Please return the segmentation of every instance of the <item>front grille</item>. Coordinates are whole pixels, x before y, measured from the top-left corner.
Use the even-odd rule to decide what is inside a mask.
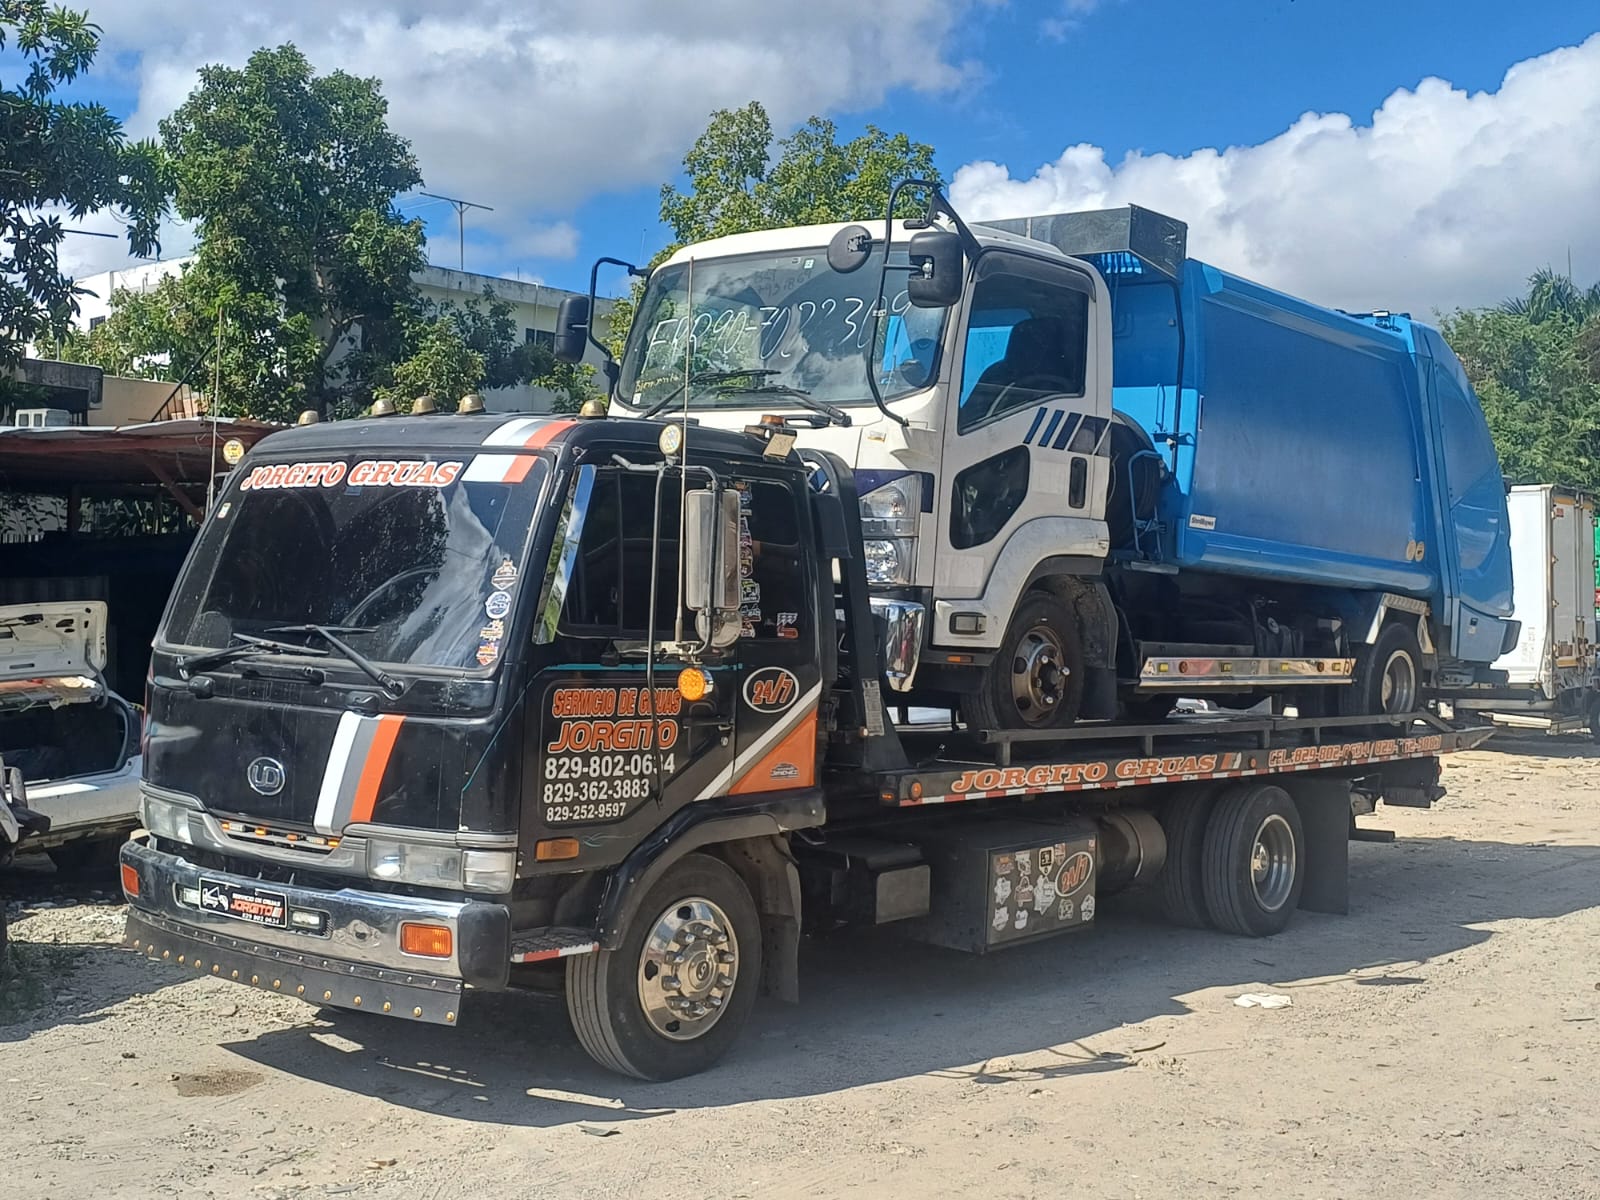
[[[225,835],[232,840],[246,844],[263,845],[325,856],[340,844],[340,838],[326,836],[231,819],[222,819],[218,821]]]

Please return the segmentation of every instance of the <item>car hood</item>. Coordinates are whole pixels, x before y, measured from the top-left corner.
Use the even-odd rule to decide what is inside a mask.
[[[0,709],[28,707],[41,703],[56,705],[97,699],[105,693],[101,673],[107,662],[106,640],[107,606],[103,601],[78,601],[0,606]]]

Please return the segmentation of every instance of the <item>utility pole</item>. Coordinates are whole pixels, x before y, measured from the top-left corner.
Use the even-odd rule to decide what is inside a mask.
[[[495,211],[490,206],[437,194],[424,192],[418,194],[434,199],[449,203],[455,207],[458,217],[459,265],[459,269],[464,272],[464,219],[465,211],[470,208],[481,209],[485,211]]]

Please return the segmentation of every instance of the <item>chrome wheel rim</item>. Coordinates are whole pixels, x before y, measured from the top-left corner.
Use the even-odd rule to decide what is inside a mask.
[[[1061,640],[1053,629],[1042,625],[1033,628],[1020,641],[1014,653],[1011,678],[1011,694],[1016,711],[1023,721],[1030,725],[1040,725],[1048,723],[1060,706],[1071,671],[1065,664]]]
[[[1258,904],[1266,911],[1276,911],[1286,904],[1292,890],[1297,868],[1297,850],[1292,829],[1282,815],[1271,814],[1259,826],[1252,847],[1250,859],[1251,884]]]
[[[642,948],[638,973],[638,995],[644,1015],[655,1032],[672,1041],[690,1041],[702,1036],[720,1020],[736,982],[739,965],[738,941],[730,920],[718,905],[702,896],[677,901],[658,915]]]
[[[1415,663],[1405,650],[1395,650],[1389,657],[1384,666],[1380,689],[1381,711],[1387,714],[1404,714],[1415,710],[1418,690]]]

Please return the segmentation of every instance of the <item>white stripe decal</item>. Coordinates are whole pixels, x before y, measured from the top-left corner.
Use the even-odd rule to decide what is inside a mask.
[[[341,715],[329,755],[314,816],[314,827],[323,834],[333,834],[332,822],[355,738],[363,719],[355,713],[347,711]]]
[[[743,751],[708,783],[696,797],[696,801],[723,794],[726,788],[746,770],[763,756],[771,746],[792,731],[811,713],[820,697],[821,686],[820,681],[790,709],[785,719],[773,725],[747,749]]]
[[[486,446],[522,446],[537,428],[545,422],[543,418],[520,418],[503,424],[485,438],[482,444]]]
[[[478,454],[470,462],[461,477],[464,481],[481,482],[503,482],[519,456],[511,454]]]

